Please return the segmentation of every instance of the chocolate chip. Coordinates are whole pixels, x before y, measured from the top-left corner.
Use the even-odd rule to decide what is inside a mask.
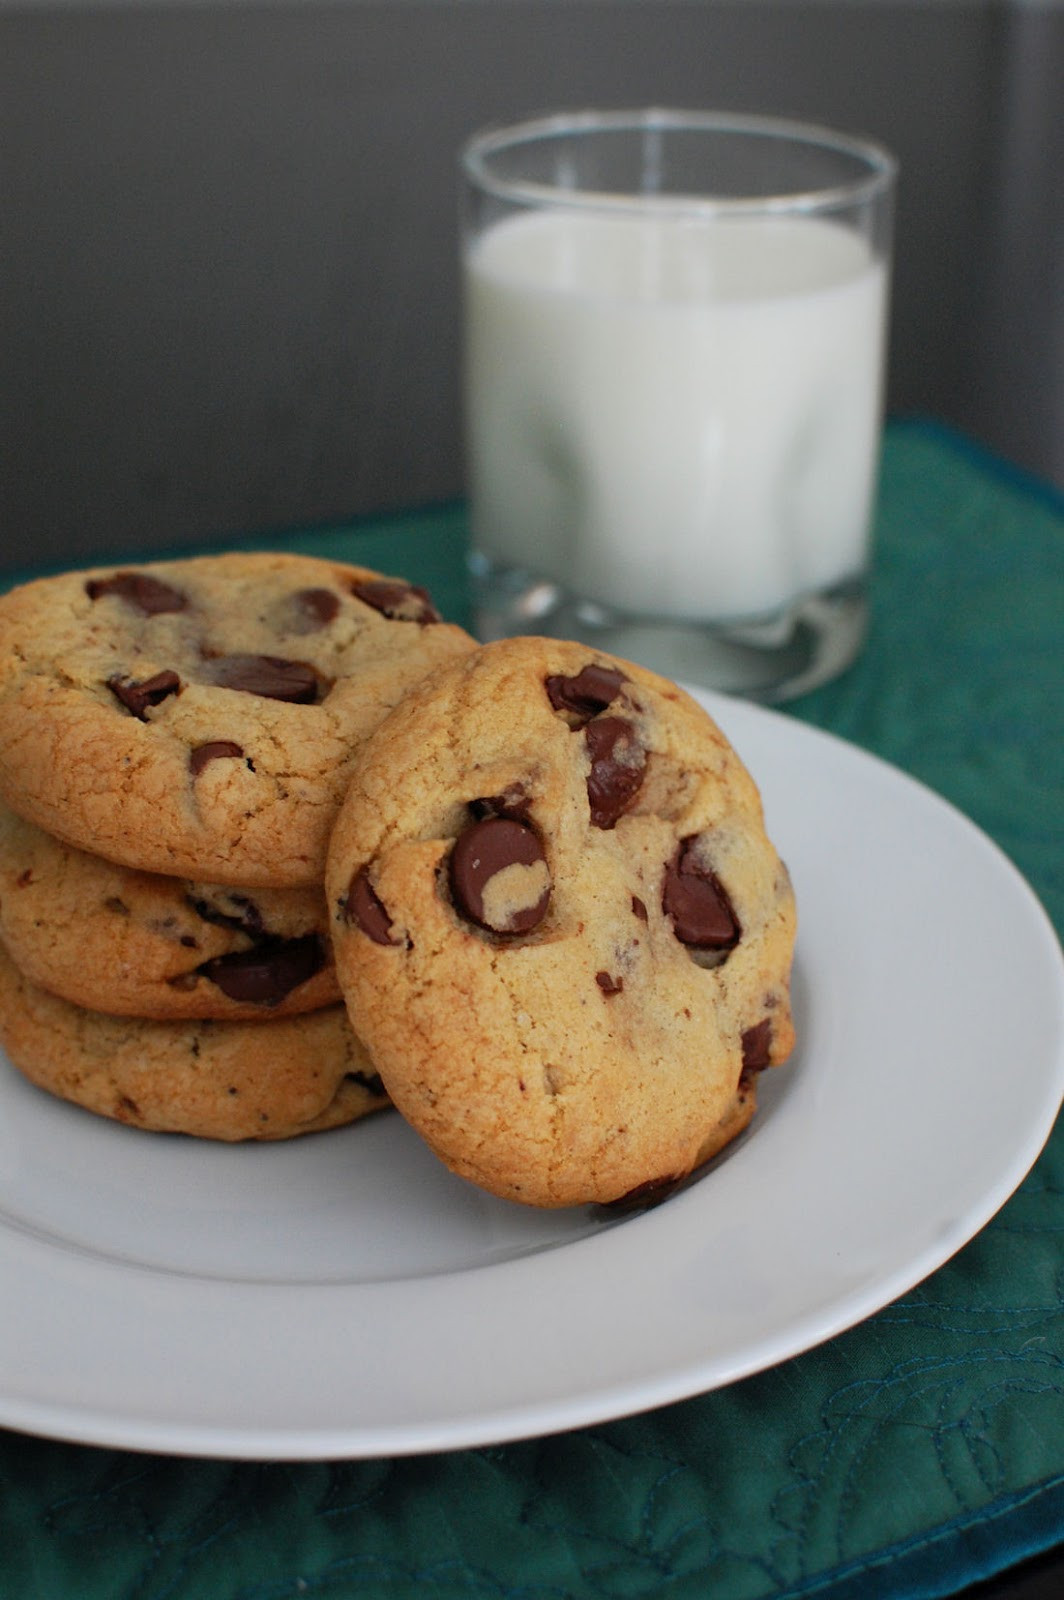
[[[145,680],[137,681],[116,675],[107,680],[107,686],[120,702],[137,718],[146,721],[148,710],[158,705],[172,694],[179,693],[182,686],[178,675],[171,670],[164,670]]]
[[[374,579],[355,583],[352,588],[357,598],[392,620],[413,622],[422,625],[437,623],[442,620],[425,588],[390,579]]]
[[[220,657],[211,662],[210,673],[211,681],[218,686],[288,703],[311,704],[317,700],[322,680],[313,666],[305,662],[260,655],[233,655]]]
[[[474,823],[458,837],[451,852],[449,869],[451,892],[458,910],[478,926],[499,934],[524,934],[539,925],[546,913],[550,897],[550,883],[542,844],[533,829],[523,822],[507,817],[488,817]],[[498,881],[500,875],[515,867],[526,869],[527,882]]]
[[[685,1180],[685,1176],[665,1176],[660,1178],[648,1180],[632,1189],[616,1200],[607,1203],[599,1208],[605,1215],[616,1215],[651,1207],[662,1202],[675,1192]]]
[[[368,868],[363,866],[352,879],[342,909],[345,921],[355,924],[373,941],[381,945],[396,945],[400,942],[392,936],[392,921],[370,882]]]
[[[770,1018],[765,1019],[743,1032],[741,1039],[742,1053],[742,1070],[745,1074],[760,1071],[769,1066],[772,1040],[772,1024]]]
[[[292,596],[289,617],[290,631],[302,634],[319,630],[335,619],[340,609],[340,597],[332,590],[325,588],[310,588],[299,591]]]
[[[235,909],[227,912],[215,904],[193,896],[186,896],[187,903],[203,921],[244,933],[254,940],[261,941],[267,937],[261,912],[256,904],[246,896],[233,892],[228,895],[229,904]]]
[[[638,897],[633,895],[631,899],[631,908],[634,915],[644,923],[648,923],[648,914],[646,904]]]
[[[551,705],[555,710],[573,713],[584,722],[605,710],[616,698],[626,680],[618,670],[590,663],[574,676],[552,675],[545,678],[545,686]]]
[[[501,794],[475,799],[469,802],[469,810],[477,821],[492,816],[501,816],[520,821],[527,821],[531,800],[523,786],[516,783],[508,786]]]
[[[611,996],[623,991],[623,978],[614,976],[604,970],[596,973],[595,980],[602,993],[606,996]]]
[[[638,742],[632,724],[620,717],[601,717],[586,724],[585,738],[591,761],[587,787],[592,824],[602,829],[611,829],[633,800],[643,781],[647,755]]]
[[[313,977],[325,965],[325,953],[321,940],[312,934],[300,938],[267,940],[249,950],[222,955],[203,963],[197,970],[232,1000],[271,1007],[277,1005],[293,990]]]
[[[698,949],[729,950],[738,942],[741,930],[725,889],[711,869],[701,864],[696,853],[697,835],[680,842],[673,858],[665,870],[662,902],[665,913],[671,917],[677,938],[683,943]]]
[[[131,571],[121,571],[106,579],[89,579],[84,587],[90,599],[95,600],[106,595],[115,595],[147,616],[178,612],[187,609],[188,598],[180,591],[150,575]]]
[[[191,749],[189,755],[189,768],[193,777],[197,777],[211,761],[229,758],[241,758],[245,755],[243,748],[235,742],[222,740],[209,742]]]

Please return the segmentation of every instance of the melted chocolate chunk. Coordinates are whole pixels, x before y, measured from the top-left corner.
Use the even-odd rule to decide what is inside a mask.
[[[187,903],[204,922],[242,932],[257,941],[264,941],[267,937],[261,913],[257,905],[249,898],[233,891],[227,896],[234,910],[227,912],[207,901],[191,896],[186,897]]]
[[[642,784],[646,765],[646,754],[638,743],[633,725],[620,717],[600,717],[586,725],[585,738],[591,761],[587,787],[592,824],[604,830],[612,829],[625,810],[630,806]]]
[[[115,595],[146,616],[184,611],[188,605],[187,597],[180,591],[150,575],[131,571],[121,571],[105,579],[89,579],[84,587],[90,599],[95,600],[106,595]]]
[[[353,585],[353,593],[366,604],[392,620],[413,622],[422,625],[438,623],[442,620],[425,588],[390,579],[364,580]]]
[[[598,1209],[607,1216],[614,1216],[651,1207],[662,1202],[675,1192],[685,1181],[685,1176],[666,1176],[660,1178],[649,1180],[637,1186],[616,1200],[607,1203]]]
[[[623,978],[614,976],[604,970],[596,973],[595,978],[596,983],[605,996],[611,996],[623,991]]]
[[[199,776],[207,765],[214,760],[230,758],[244,758],[244,750],[240,745],[232,741],[221,740],[209,742],[191,749],[189,755],[189,768],[193,777]]]
[[[523,786],[517,783],[508,786],[500,795],[475,799],[469,802],[469,809],[475,819],[480,820],[493,816],[507,817],[519,821],[527,821],[531,800]]]
[[[493,911],[485,905],[485,894],[496,875],[514,866],[533,867],[545,862],[544,848],[531,826],[512,818],[492,816],[475,822],[458,837],[451,852],[449,869],[451,892],[457,909],[469,920],[486,930],[500,934],[525,934],[539,925],[546,913],[550,898],[550,881],[532,904],[516,905],[505,911]]]
[[[604,711],[616,698],[627,679],[617,670],[590,663],[574,676],[550,675],[545,680],[545,686],[550,703],[555,710],[574,714],[579,720],[577,726]]]
[[[299,591],[292,596],[290,611],[291,631],[299,633],[309,633],[319,630],[335,619],[341,604],[340,597],[332,590],[325,588],[310,588]]]
[[[146,722],[149,709],[157,706],[169,696],[180,692],[182,686],[179,676],[171,670],[164,670],[145,680],[137,681],[116,675],[107,680],[107,686],[120,702],[138,719]]]
[[[726,891],[715,874],[699,862],[696,853],[697,837],[693,836],[680,842],[674,857],[665,869],[662,904],[665,912],[672,920],[676,936],[683,943],[694,948],[728,951],[738,943],[741,931]]]
[[[325,950],[317,934],[294,939],[267,939],[249,950],[219,956],[202,964],[197,970],[233,1001],[272,1007],[284,1000],[288,994],[315,975],[325,965]]]
[[[243,654],[218,657],[211,663],[210,678],[215,685],[265,698],[296,704],[312,704],[317,700],[322,680],[313,666],[305,662],[275,657]]]
[[[353,878],[342,906],[343,915],[346,922],[354,924],[373,941],[381,945],[396,945],[400,942],[392,935],[392,921],[370,882],[368,868],[363,866]]]
[[[742,1055],[742,1070],[744,1074],[761,1071],[769,1066],[772,1040],[772,1024],[770,1018],[765,1019],[743,1032],[741,1039]]]
[[[643,901],[638,897],[633,895],[631,899],[631,908],[634,915],[644,923],[648,923],[648,913],[647,908]]]

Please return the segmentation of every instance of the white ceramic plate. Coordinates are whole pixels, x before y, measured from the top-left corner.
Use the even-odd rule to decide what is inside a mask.
[[[703,695],[761,784],[771,833],[792,871],[801,913],[795,1006],[801,1044],[788,1066],[765,1077],[753,1128],[702,1177],[655,1210],[606,1224],[586,1211],[542,1214],[489,1198],[446,1172],[395,1115],[288,1145],[234,1148],[136,1133],[49,1099],[0,1064],[0,1423],[43,1434],[116,1446],[219,1456],[310,1458],[392,1454],[467,1446],[589,1424],[707,1391],[794,1355],[867,1316],[942,1264],[995,1213],[1037,1158],[1064,1089],[1064,977],[1057,938],[1024,880],[980,831],[926,789],[844,743],[767,710]]]

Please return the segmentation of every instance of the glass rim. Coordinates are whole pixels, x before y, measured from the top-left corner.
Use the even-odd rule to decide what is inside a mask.
[[[758,213],[830,210],[871,200],[891,190],[899,166],[893,154],[878,141],[801,120],[754,114],[649,107],[636,110],[554,112],[506,125],[491,125],[471,134],[460,150],[460,166],[467,179],[492,197],[518,204],[626,212],[650,208],[713,216]],[[573,134],[657,130],[744,134],[832,150],[863,163],[867,170],[843,182],[807,189],[786,189],[758,196],[720,196],[680,193],[601,190],[559,186],[534,180],[499,177],[490,170],[490,156],[509,148]]]

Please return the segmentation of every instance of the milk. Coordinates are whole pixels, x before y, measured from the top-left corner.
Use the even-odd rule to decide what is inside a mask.
[[[660,214],[594,214],[545,210],[497,222],[469,246],[465,262],[468,450],[474,543],[495,562],[528,570],[589,598],[631,613],[724,621],[770,615],[797,598],[842,584],[865,570],[880,425],[887,274],[861,235],[839,225],[798,216],[687,220]]]

